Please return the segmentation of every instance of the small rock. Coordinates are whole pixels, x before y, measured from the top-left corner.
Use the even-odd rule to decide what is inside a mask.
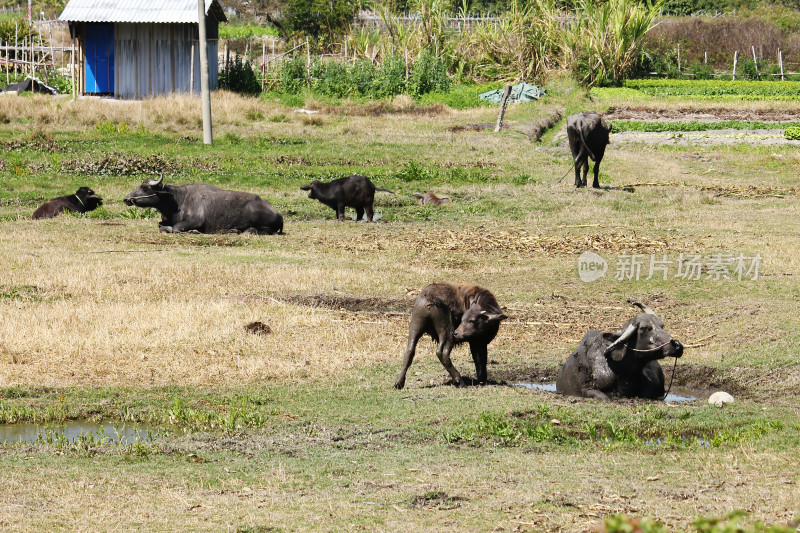
[[[734,402],[734,399],[728,392],[719,391],[712,394],[708,399],[708,403],[714,405],[718,407],[722,407],[726,404]]]
[[[552,425],[561,425],[561,421],[555,418],[550,421]]]

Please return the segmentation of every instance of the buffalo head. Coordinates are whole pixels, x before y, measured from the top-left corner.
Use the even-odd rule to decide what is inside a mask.
[[[318,199],[317,191],[317,187],[322,183],[318,180],[313,180],[310,184],[301,186],[300,189],[303,190],[310,191],[308,197],[312,199]]]
[[[455,342],[460,343],[488,337],[491,339],[496,335],[502,320],[507,319],[507,316],[495,309],[487,309],[474,300],[463,315],[460,323],[453,333]]]
[[[618,362],[628,355],[645,361],[661,359],[665,357],[681,357],[683,350],[683,345],[664,330],[664,322],[647,306],[638,302],[631,302],[644,312],[627,321],[621,329],[613,333],[605,333],[602,337],[612,342],[605,350],[604,355]]]
[[[158,193],[164,190],[163,179],[163,174],[157,179],[150,179],[146,180],[135,190],[127,195],[123,200],[124,205],[133,206],[144,208],[153,207],[159,205]]]

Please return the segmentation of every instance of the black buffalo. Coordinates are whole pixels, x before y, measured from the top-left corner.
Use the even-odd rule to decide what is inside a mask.
[[[223,190],[213,186],[202,184],[194,184],[182,186],[164,185],[162,176],[157,180],[146,180],[135,190],[126,196],[123,201],[126,205],[144,208],[155,208],[163,215],[159,226],[160,232],[173,233],[192,231],[203,233],[219,233],[268,234],[283,233],[283,218],[269,203],[255,194],[243,192]]]
[[[476,369],[477,381],[484,384],[487,380],[487,347],[497,334],[501,321],[507,318],[502,312],[494,296],[486,289],[473,285],[454,285],[446,283],[435,283],[429,285],[422,290],[416,300],[411,317],[407,346],[401,371],[394,387],[400,389],[404,388],[407,371],[412,362],[419,339],[425,334],[429,334],[438,345],[436,355],[451,377],[456,386],[463,385],[461,376],[451,362],[450,353],[456,344],[468,342]]]
[[[90,187],[81,187],[72,195],[54,198],[45,203],[36,210],[32,215],[32,219],[36,219],[53,218],[65,211],[77,213],[84,213],[95,209],[102,204],[102,200]]]
[[[599,114],[595,112],[584,112],[576,114],[569,115],[567,119],[567,133],[570,147],[574,162],[575,178],[575,187],[585,187],[587,183],[587,176],[590,158],[594,163],[593,172],[594,176],[593,187],[599,189],[599,169],[606,147],[609,143],[609,137],[612,127],[611,122],[606,120]]]
[[[607,399],[611,397],[630,398],[663,399],[665,395],[663,370],[657,360],[667,357],[681,357],[684,346],[665,331],[663,321],[646,305],[634,302],[643,312],[626,322],[621,329],[613,333],[591,331],[587,333],[574,353],[567,359],[558,376],[556,390],[565,395]]]
[[[372,222],[373,216],[374,191],[394,192],[388,189],[378,188],[366,177],[359,175],[353,175],[345,178],[341,178],[325,183],[315,180],[308,185],[301,186],[301,190],[309,191],[309,198],[315,199],[335,210],[339,221],[344,221],[345,217],[344,212],[345,207],[351,207],[356,209],[356,220],[360,220],[365,213],[366,220]]]

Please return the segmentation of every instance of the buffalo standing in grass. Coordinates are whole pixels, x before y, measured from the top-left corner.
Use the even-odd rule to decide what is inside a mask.
[[[642,398],[658,400],[663,399],[665,395],[663,370],[657,360],[667,357],[680,357],[683,352],[683,345],[664,330],[664,323],[649,307],[638,302],[634,302],[643,312],[626,322],[621,329],[613,333],[592,330],[586,334],[577,349],[566,361],[559,374],[556,384],[557,392],[567,395],[604,399],[614,398]]]
[[[476,369],[477,381],[484,384],[487,380],[487,347],[497,334],[501,321],[507,318],[502,312],[494,296],[486,289],[473,285],[454,285],[446,283],[435,283],[424,288],[417,297],[412,313],[407,345],[402,369],[394,387],[401,390],[404,386],[408,369],[412,362],[418,341],[425,334],[429,334],[437,344],[436,355],[451,377],[456,386],[463,386],[462,377],[452,364],[450,354],[456,344],[469,342],[472,356]]]
[[[567,119],[567,132],[569,144],[574,161],[575,179],[575,186],[579,188],[587,186],[587,176],[590,158],[594,163],[593,172],[594,176],[593,187],[599,189],[599,169],[606,147],[609,143],[609,137],[612,127],[611,122],[606,120],[599,114],[595,112],[585,112],[569,115]]]
[[[32,219],[38,219],[51,218],[55,217],[63,212],[85,213],[93,210],[102,204],[102,200],[90,187],[81,187],[72,195],[54,198],[45,203],[36,210],[32,215]]]
[[[351,207],[356,209],[356,220],[360,220],[365,215],[368,222],[373,222],[373,207],[375,191],[383,191],[396,194],[388,189],[378,188],[366,177],[359,175],[353,175],[345,178],[341,178],[325,183],[315,180],[308,185],[301,186],[301,190],[310,191],[308,197],[319,201],[335,210],[339,221],[344,221],[345,217],[344,213],[345,207]]]
[[[255,194],[235,191],[223,190],[210,185],[196,184],[182,186],[164,185],[162,175],[158,180],[150,179],[143,182],[137,189],[126,196],[123,201],[126,205],[159,210],[162,216],[159,228],[161,232],[174,233],[194,231],[201,233],[222,233],[265,234],[283,233],[283,218],[269,203]]]

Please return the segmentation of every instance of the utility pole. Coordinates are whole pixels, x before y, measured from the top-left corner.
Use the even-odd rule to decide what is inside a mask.
[[[201,93],[203,124],[203,136],[204,144],[209,145],[213,145],[211,106],[209,82],[208,53],[206,30],[205,7],[205,0],[198,0],[198,19],[200,63]]]

